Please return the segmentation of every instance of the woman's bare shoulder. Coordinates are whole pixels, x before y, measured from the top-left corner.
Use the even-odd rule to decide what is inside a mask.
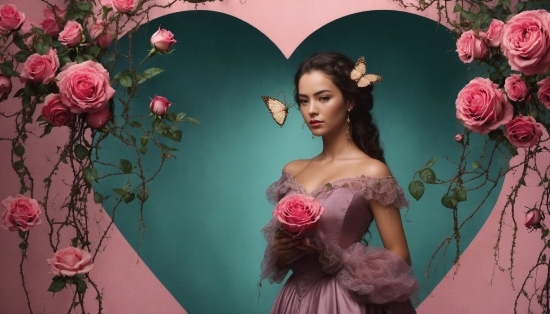
[[[386,164],[376,159],[370,157],[361,161],[358,168],[362,175],[369,177],[376,178],[388,177],[392,175],[390,170]]]
[[[298,173],[306,166],[309,161],[308,159],[297,159],[299,160],[294,160],[288,163],[284,166],[283,171],[287,173],[293,174],[293,175]]]

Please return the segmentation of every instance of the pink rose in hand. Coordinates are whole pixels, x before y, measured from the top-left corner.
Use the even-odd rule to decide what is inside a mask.
[[[123,14],[131,12],[135,10],[137,5],[137,0],[112,0],[112,5],[114,9],[118,12]]]
[[[65,126],[69,125],[73,122],[75,118],[75,114],[70,111],[69,108],[62,103],[59,95],[55,94],[50,94],[45,97],[44,105],[41,110],[41,114],[44,119],[49,122],[55,126]]]
[[[85,112],[87,113],[99,111],[105,107],[110,99],[114,96],[115,91],[110,85],[109,72],[99,63],[88,60],[79,64],[69,64],[60,72],[56,78],[56,83],[59,88],[61,100],[64,104],[70,108],[71,112],[78,114]]]
[[[16,6],[12,4],[4,4],[0,6],[0,35],[6,34],[12,30],[19,28],[25,20],[25,15],[17,10]]]
[[[90,35],[94,43],[98,46],[104,49],[107,49],[115,38],[115,30],[113,26],[106,21],[99,20],[91,26],[89,30]]]
[[[166,114],[167,110],[171,105],[172,103],[168,101],[165,97],[155,95],[155,96],[151,101],[149,106],[152,113],[158,116],[163,116]]]
[[[73,47],[78,45],[82,40],[82,30],[83,32],[82,26],[77,22],[72,20],[67,22],[63,30],[59,33],[58,38],[59,42],[64,45],[68,47]]]
[[[11,92],[12,88],[12,84],[10,78],[1,74],[0,75],[0,101],[4,101],[8,97]]]
[[[525,216],[524,224],[527,229],[531,229],[540,228],[541,226],[541,221],[542,217],[541,213],[539,209],[532,209],[527,212]]]
[[[458,54],[461,61],[465,63],[469,63],[476,59],[484,59],[488,54],[488,49],[485,43],[479,38],[475,34],[472,30],[465,32],[461,34],[460,38],[457,40],[456,45]]]
[[[20,75],[20,80],[23,82],[29,81],[35,83],[39,83],[48,84],[52,82],[60,65],[56,50],[50,47],[48,53],[45,55],[41,55],[37,53],[30,56],[24,63],[23,70]]]
[[[507,100],[502,91],[498,89],[498,85],[495,84],[489,79],[477,77],[470,81],[459,93],[455,103],[457,119],[461,121],[466,128],[481,134],[486,134],[504,124],[508,123],[513,118],[513,107]]]
[[[57,251],[52,259],[46,259],[51,268],[51,273],[57,276],[61,276],[72,277],[78,274],[84,274],[90,272],[93,268],[92,257],[90,253],[86,251],[73,247],[67,247],[67,248]]]
[[[280,200],[273,211],[273,215],[282,225],[285,230],[293,235],[298,236],[309,230],[313,229],[318,225],[320,217],[324,213],[324,209],[317,200],[313,197],[301,194],[296,194],[292,195],[286,196]]]
[[[89,127],[96,129],[100,129],[104,127],[111,119],[112,118],[109,110],[109,106],[105,106],[104,108],[96,112],[88,113],[86,114],[85,119],[86,122]]]
[[[542,131],[541,126],[534,118],[530,116],[525,116],[519,115],[504,126],[504,134],[511,144],[519,148],[528,148],[535,145],[538,141],[542,135]]]
[[[528,102],[530,98],[530,91],[526,83],[519,74],[512,74],[506,78],[504,86],[505,91],[509,99],[516,102],[523,101]]]
[[[170,31],[163,29],[159,28],[152,36],[150,41],[152,45],[155,49],[156,50],[160,52],[167,52],[176,41],[173,34]]]
[[[545,105],[546,108],[550,110],[550,77],[548,77],[536,83],[539,87],[539,89],[537,93],[537,96],[541,102]]]
[[[504,22],[500,20],[495,19],[494,18],[488,28],[487,32],[484,33],[482,37],[486,39],[491,47],[498,47],[501,45],[502,37],[502,32],[504,28]]]
[[[41,213],[41,209],[38,203],[35,199],[29,198],[18,194],[14,197],[10,196],[3,200],[2,205],[6,206],[6,210],[1,217],[1,226],[12,231],[19,229],[22,231],[26,231],[36,225],[41,223],[40,215]]]
[[[550,68],[550,13],[544,10],[535,10],[531,11],[524,11],[512,17],[505,25],[502,36],[501,50],[506,57],[512,70],[522,72],[526,75],[543,74]]]

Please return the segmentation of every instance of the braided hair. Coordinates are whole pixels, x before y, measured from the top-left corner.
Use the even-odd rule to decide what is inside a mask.
[[[299,80],[303,75],[312,71],[320,71],[329,77],[334,85],[338,87],[345,100],[349,100],[353,101],[355,105],[349,113],[349,117],[351,125],[352,138],[357,147],[371,157],[385,163],[384,152],[380,145],[379,132],[377,127],[370,112],[373,107],[373,98],[371,93],[373,88],[372,84],[366,87],[358,87],[356,82],[350,78],[350,73],[356,64],[346,56],[337,52],[325,52],[316,54],[308,58],[301,63],[294,77],[295,91],[295,101],[299,104],[298,89]]]

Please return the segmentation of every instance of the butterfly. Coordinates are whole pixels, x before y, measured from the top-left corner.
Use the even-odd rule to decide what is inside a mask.
[[[271,114],[275,122],[281,127],[282,127],[285,122],[288,112],[289,107],[279,100],[275,98],[268,96],[262,96],[262,98],[267,108]]]
[[[365,59],[362,55],[356,63],[356,64],[350,75],[351,79],[357,82],[358,87],[365,87],[378,82],[382,81],[382,77],[378,75],[374,74],[366,74],[366,63]]]

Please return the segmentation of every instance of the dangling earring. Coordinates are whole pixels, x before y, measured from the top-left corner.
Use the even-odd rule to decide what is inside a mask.
[[[350,138],[351,140],[350,127],[349,129],[350,121],[349,114],[351,109],[348,109],[347,118],[347,126],[346,133],[348,141]]]

